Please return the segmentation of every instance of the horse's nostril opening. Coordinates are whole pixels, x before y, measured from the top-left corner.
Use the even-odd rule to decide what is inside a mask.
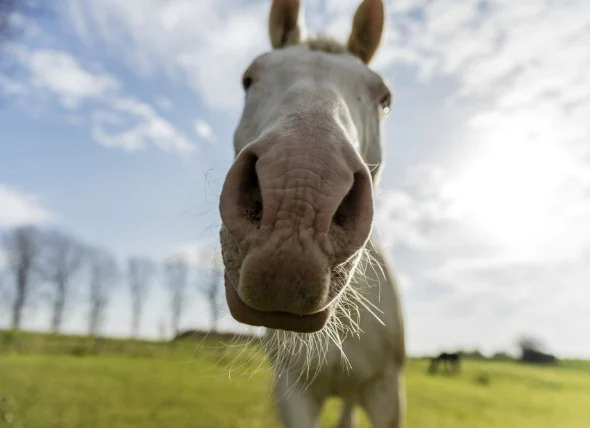
[[[360,215],[362,208],[362,199],[361,195],[362,189],[362,181],[365,179],[362,174],[356,173],[354,176],[354,182],[352,187],[341,203],[337,210],[333,216],[333,223],[337,226],[344,229],[353,229],[359,215]]]
[[[263,209],[262,197],[258,177],[256,171],[256,164],[258,160],[257,155],[251,154],[247,160],[243,172],[241,176],[239,202],[240,206],[245,218],[251,223],[257,225],[259,228],[262,219]]]

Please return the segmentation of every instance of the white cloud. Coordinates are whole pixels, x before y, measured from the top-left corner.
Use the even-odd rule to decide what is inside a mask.
[[[586,283],[590,272],[590,230],[587,226],[590,215],[590,190],[589,169],[575,164],[578,160],[542,141],[536,141],[537,158],[534,150],[517,140],[512,145],[525,145],[526,150],[521,154],[522,147],[491,146],[492,151],[483,151],[474,159],[464,158],[465,167],[444,173],[436,166],[429,174],[423,166],[393,191],[385,192],[377,213],[378,231],[392,242],[398,265],[402,266],[401,280],[412,285],[402,289],[409,325],[409,348],[414,352],[435,352],[442,339],[447,347],[477,347],[494,352],[504,347],[519,334],[539,335],[548,342],[551,350],[567,355],[588,356],[588,349],[583,344],[583,329],[590,327],[587,306],[590,296]],[[416,180],[418,176],[424,177],[423,189]],[[493,135],[492,128],[486,127],[481,131]],[[459,191],[457,183],[464,187]]]
[[[590,16],[583,0],[558,3],[534,0],[514,3],[501,0],[490,0],[485,5],[475,0],[464,1],[438,0],[423,4],[423,20],[409,15],[395,15],[391,25],[397,28],[384,45],[385,54],[379,68],[401,63],[414,64],[427,81],[450,75],[457,83],[457,93],[467,102],[484,102],[486,107],[465,120],[464,134],[469,136],[469,148],[453,168],[447,167],[445,175],[427,194],[419,187],[406,191],[402,187],[390,193],[391,200],[383,203],[384,216],[389,218],[388,227],[397,233],[397,243],[424,248],[445,246],[436,230],[453,226],[456,237],[460,230],[515,260],[568,260],[577,258],[590,244],[590,230],[583,225],[590,216],[590,78],[582,71],[590,68]],[[438,220],[428,214],[433,211],[439,213]]]
[[[110,106],[113,110],[109,112],[99,112],[94,116],[93,135],[97,142],[107,147],[119,148],[132,152],[142,149],[151,144],[162,150],[186,154],[192,153],[195,149],[192,143],[176,130],[172,124],[157,114],[151,106],[131,98],[122,98],[114,101]],[[123,121],[126,125],[125,130],[117,132],[109,132],[105,129],[106,125],[120,125]],[[130,128],[128,124],[130,120],[136,122]]]
[[[72,56],[64,52],[46,49],[31,51],[23,48],[18,51],[19,60],[28,70],[30,74],[30,82],[35,89],[47,91],[58,97],[62,105],[68,109],[76,109],[83,101],[101,99],[117,90],[120,85],[115,77],[106,73],[92,73],[82,68]]]
[[[358,7],[359,3],[357,0],[325,0],[325,12],[327,12],[327,16],[330,16],[334,14],[350,14],[351,9],[353,11]],[[304,2],[307,7],[309,2]],[[352,21],[349,19],[350,23]]]
[[[215,138],[215,134],[211,126],[206,122],[202,120],[199,119],[195,121],[195,131],[199,137],[200,137],[205,140],[210,141],[211,141]]]
[[[436,208],[425,201],[418,201],[413,195],[406,191],[400,190],[392,190],[394,191],[385,192],[380,199],[380,204],[377,214],[376,221],[387,245],[402,246],[407,246],[413,248],[424,248],[431,245],[425,231],[425,225],[436,213]]]
[[[590,324],[586,306],[590,298],[590,290],[584,286],[584,279],[590,275],[590,269],[586,261],[589,253],[585,253],[577,258],[566,261],[547,261],[543,264],[522,262],[515,262],[507,258],[480,258],[449,260],[426,275],[433,281],[447,285],[452,290],[447,296],[447,300],[438,302],[439,307],[447,306],[449,311],[459,299],[471,306],[472,319],[495,318],[501,317],[508,320],[520,329],[532,329],[554,341],[560,341],[559,330],[568,325]],[[546,329],[554,330],[547,334],[542,331]],[[561,348],[573,347],[571,343]],[[503,309],[498,313],[498,306]],[[555,328],[556,323],[560,328]]]
[[[549,259],[574,257],[590,243],[590,231],[584,228],[585,219],[590,218],[590,201],[587,196],[589,188],[583,180],[587,167],[562,148],[550,142],[523,139],[519,140],[497,140],[483,148],[471,160],[470,164],[458,170],[442,190],[445,198],[452,201],[449,212],[457,222],[478,232],[482,238],[497,245],[499,249],[517,258],[528,258]],[[488,135],[494,135],[492,130],[486,129]]]
[[[6,228],[32,224],[41,224],[51,222],[56,218],[54,213],[42,206],[37,197],[33,195],[26,193],[4,184],[0,184],[0,228]]]
[[[399,188],[383,192],[377,211],[378,229],[394,246],[426,250],[457,250],[457,246],[462,240],[466,247],[476,245],[482,252],[490,249],[515,262],[539,262],[575,259],[590,248],[590,229],[585,226],[590,215],[590,171],[587,161],[549,139],[501,137],[498,132],[517,133],[519,129],[494,125],[496,121],[490,119],[493,126],[487,125],[480,130],[491,140],[482,139],[472,156],[465,155],[463,164],[455,170],[442,173],[440,167],[436,167],[430,176],[420,167],[422,184],[412,184],[412,179],[399,184]],[[511,116],[512,120],[521,124],[526,122],[520,116]],[[506,117],[494,117],[505,125],[509,123]]]
[[[27,92],[26,86],[14,79],[0,73],[0,91],[7,95],[19,95],[23,94]]]
[[[499,0],[490,0],[485,7],[477,0],[460,1],[442,0],[427,2],[418,0],[386,1],[386,9],[390,17],[386,40],[375,58],[377,68],[386,72],[392,64],[406,63],[417,65],[422,76],[429,78],[445,75],[453,75],[460,84],[460,91],[465,94],[487,93],[506,79],[525,82],[529,85],[544,87],[560,85],[553,79],[538,74],[533,80],[530,74],[539,69],[566,72],[566,82],[571,83],[577,79],[583,93],[588,89],[588,78],[580,71],[588,68],[589,57],[586,40],[580,38],[579,43],[569,43],[572,37],[578,37],[590,22],[589,14],[579,13],[584,10],[584,0],[573,1],[559,5],[537,0],[516,3]],[[185,78],[211,108],[235,109],[241,104],[240,74],[253,56],[269,48],[267,32],[268,3],[237,3],[226,0],[215,2],[189,2],[179,0],[163,3],[154,0],[138,1],[95,0],[81,10],[78,0],[69,0],[71,18],[80,34],[95,33],[101,42],[119,51],[122,57],[143,73],[162,71]],[[310,32],[324,31],[342,40],[346,39],[358,2],[327,0],[323,6],[312,2],[304,2]],[[423,19],[406,12],[418,9],[423,11]],[[530,88],[532,94],[539,90]]]
[[[251,59],[269,47],[266,22],[268,5],[260,2],[247,3],[225,0],[213,2],[189,2],[181,0],[168,2],[161,2],[153,0],[130,0],[123,2],[116,0],[96,0],[86,3],[81,14],[78,0],[70,0],[71,13],[75,13],[76,28],[80,34],[93,33],[111,49],[115,48],[128,63],[143,74],[163,71],[171,76],[184,78],[199,94],[207,105],[214,108],[234,109],[240,105],[242,98],[240,75]]]
[[[239,2],[224,0],[214,2],[175,0],[163,3],[156,0],[92,0],[80,8],[80,0],[68,0],[70,18],[76,31],[82,36],[92,34],[97,37],[94,41],[118,52],[123,60],[141,74],[146,75],[156,72],[162,72],[173,78],[185,79],[209,108],[235,112],[242,104],[241,75],[246,66],[258,55],[270,49],[267,26],[269,4],[265,2]],[[353,15],[360,2],[351,0],[339,1],[328,0],[324,3],[305,1],[304,7],[308,32],[312,34],[320,32],[328,34],[343,42],[347,40],[352,24]],[[387,10],[394,14],[387,36],[391,43],[385,44],[377,54],[374,62],[382,68],[394,61],[403,61],[414,57],[416,62],[423,60],[422,56],[400,45],[397,25],[402,14],[421,6],[424,2],[417,0],[397,0],[388,2]]]
[[[387,245],[401,246],[416,249],[420,248],[425,249],[437,245],[430,234],[433,228],[450,219],[449,209],[451,201],[447,200],[440,191],[447,179],[445,172],[439,167],[428,165],[419,165],[410,170],[400,188],[384,191],[377,200],[376,223]]]
[[[117,148],[132,152],[152,145],[163,151],[174,152],[184,155],[192,153],[195,149],[193,143],[187,138],[170,122],[158,114],[152,106],[134,98],[124,95],[119,81],[113,76],[107,73],[94,73],[85,69],[68,53],[50,49],[31,50],[23,46],[10,46],[9,53],[18,60],[28,73],[27,79],[22,82],[16,82],[0,75],[0,88],[6,93],[26,94],[35,97],[47,94],[57,98],[64,108],[71,110],[78,110],[84,102],[93,101],[93,137],[100,144],[106,147]],[[115,132],[108,131],[104,125],[119,125],[119,130]],[[169,99],[160,99],[160,104],[171,104]]]
[[[396,273],[396,277],[397,283],[402,293],[403,293],[411,289],[414,285],[414,283],[411,276],[403,272],[397,271]]]
[[[392,61],[413,63],[431,78],[450,74],[459,82],[461,94],[468,95],[494,93],[501,87],[509,100],[531,101],[538,95],[549,92],[559,97],[587,94],[590,87],[590,78],[582,72],[590,65],[589,33],[590,17],[584,0],[557,3],[535,0],[514,3],[501,0],[490,0],[484,9],[477,0],[458,2],[450,0],[439,0],[428,3],[424,9],[425,19],[423,23],[409,17],[401,17],[391,24],[404,28],[403,36],[388,40],[394,50],[408,50],[414,53],[408,62],[400,55]],[[571,94],[572,87],[577,89]]]
[[[156,99],[156,104],[162,109],[167,111],[171,109],[173,105],[172,101],[168,98],[163,96],[161,96]]]

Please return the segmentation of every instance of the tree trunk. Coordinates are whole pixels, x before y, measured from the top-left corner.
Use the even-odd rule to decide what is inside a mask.
[[[24,300],[24,295],[19,292],[13,304],[12,313],[12,329],[19,330],[21,326],[22,315],[22,311],[24,306],[25,298]]]
[[[218,308],[216,302],[212,302],[214,303],[211,306],[211,331],[215,333],[217,331],[218,313]]]
[[[64,300],[61,298],[57,298],[54,303],[52,318],[51,322],[51,326],[53,333],[60,333],[63,318],[64,308]]]
[[[89,316],[89,335],[94,337],[98,334],[99,321],[101,309],[99,305],[92,305]]]
[[[136,339],[137,339],[139,335],[140,325],[141,312],[139,308],[135,307],[133,312],[132,327],[132,337]]]
[[[18,330],[21,328],[22,314],[26,302],[27,284],[27,276],[26,272],[22,269],[20,269],[17,275],[17,291],[12,310],[12,329]]]

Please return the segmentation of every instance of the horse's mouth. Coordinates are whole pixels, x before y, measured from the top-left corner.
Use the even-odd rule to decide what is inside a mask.
[[[272,312],[259,311],[249,306],[242,301],[234,287],[226,282],[226,296],[231,315],[236,321],[253,326],[259,326],[302,333],[311,333],[319,331],[325,326],[328,321],[332,311],[332,305],[316,313],[309,315],[299,315],[283,312],[276,311]]]

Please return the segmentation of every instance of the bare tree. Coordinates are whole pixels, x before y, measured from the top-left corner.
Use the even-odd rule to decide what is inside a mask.
[[[540,364],[552,364],[558,360],[554,355],[544,352],[545,345],[541,339],[530,336],[524,336],[519,339],[518,345],[521,349],[521,361],[529,363]]]
[[[8,263],[8,270],[14,281],[14,290],[12,306],[12,315],[11,327],[18,330],[21,326],[23,313],[24,309],[29,302],[35,282],[35,272],[39,250],[38,239],[38,232],[36,228],[32,226],[22,226],[14,229],[4,236],[4,247],[6,256]]]
[[[71,296],[71,284],[76,274],[80,272],[82,267],[84,251],[82,246],[78,242],[68,235],[57,231],[51,231],[41,235],[41,248],[39,260],[39,270],[43,278],[52,285],[51,302],[52,311],[51,320],[51,330],[54,332],[60,332],[65,311],[69,300]]]
[[[184,261],[170,261],[165,263],[165,282],[171,294],[170,308],[171,310],[171,326],[173,334],[176,335],[179,333],[179,329],[180,321],[186,301],[186,291],[188,272],[188,267]]]
[[[89,272],[89,279],[90,293],[89,297],[90,303],[88,323],[89,333],[92,336],[96,336],[104,320],[104,313],[110,301],[110,296],[114,286],[118,278],[118,270],[116,262],[112,255],[103,250],[95,249],[88,250]]]
[[[219,319],[220,301],[220,297],[222,296],[223,272],[218,269],[212,269],[208,281],[201,282],[197,284],[197,288],[205,298],[209,307],[210,321],[210,332],[217,332],[217,324]]]
[[[149,259],[135,258],[130,258],[128,262],[128,278],[130,289],[132,309],[132,336],[137,337],[139,333],[142,313],[144,304],[148,293],[155,270],[154,264]]]
[[[518,345],[522,351],[542,351],[544,347],[542,340],[538,338],[531,336],[522,336],[518,341]]]

